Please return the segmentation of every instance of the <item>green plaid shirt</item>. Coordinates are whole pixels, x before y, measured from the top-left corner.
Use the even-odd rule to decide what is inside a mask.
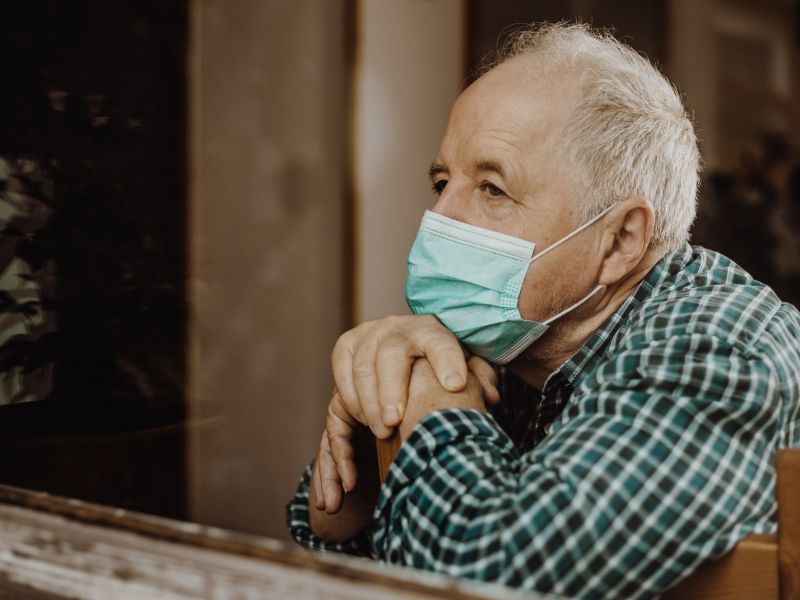
[[[541,393],[505,377],[501,409],[493,414],[454,408],[430,413],[418,424],[400,450],[379,495],[371,530],[346,543],[326,543],[310,533],[308,513],[309,464],[287,509],[288,525],[297,542],[309,548],[367,555],[383,561],[520,588],[584,598],[650,598],[692,572],[705,559],[722,555],[749,533],[770,533],[776,530],[774,453],[777,448],[800,445],[800,313],[724,256],[689,244],[663,258],[625,303],[581,349],[549,377]]]

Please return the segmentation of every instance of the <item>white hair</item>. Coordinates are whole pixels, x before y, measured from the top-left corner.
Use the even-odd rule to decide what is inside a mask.
[[[554,71],[572,67],[582,78],[582,96],[567,126],[561,147],[561,157],[577,167],[585,200],[580,220],[586,221],[617,201],[636,196],[647,198],[655,209],[655,223],[651,246],[670,249],[687,240],[695,215],[700,166],[700,157],[692,121],[682,103],[679,93],[647,59],[605,31],[600,31],[580,23],[558,23],[530,26],[512,35],[490,68],[516,57],[534,53],[543,60],[543,67]]]

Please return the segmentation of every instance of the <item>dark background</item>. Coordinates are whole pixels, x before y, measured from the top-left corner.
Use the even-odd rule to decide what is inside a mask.
[[[0,100],[0,156],[8,169],[0,193],[35,199],[35,206],[48,217],[31,224],[31,204],[23,204],[16,217],[5,223],[1,240],[15,252],[2,260],[22,260],[39,284],[40,297],[24,306],[5,306],[8,312],[44,311],[51,326],[13,337],[0,350],[3,370],[16,368],[50,377],[50,389],[42,401],[1,407],[0,414],[0,482],[177,516],[185,515],[183,442],[172,427],[185,417],[184,388],[186,308],[186,262],[185,258],[186,4],[179,0],[142,0],[122,2],[36,0],[0,3],[0,54],[3,64]]]

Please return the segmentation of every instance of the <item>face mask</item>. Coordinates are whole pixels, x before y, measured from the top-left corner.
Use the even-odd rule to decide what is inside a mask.
[[[585,297],[542,323],[522,319],[518,307],[522,285],[530,264],[590,226],[609,211],[610,207],[571,233],[533,257],[535,244],[526,240],[466,224],[427,210],[408,257],[408,270],[405,291],[406,302],[413,313],[433,315],[472,352],[496,364],[506,364],[515,358],[546,331],[551,323],[584,303],[604,286],[598,285]]]

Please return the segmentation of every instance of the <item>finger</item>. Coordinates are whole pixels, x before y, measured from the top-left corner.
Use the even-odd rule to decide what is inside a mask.
[[[314,468],[312,472],[311,484],[312,484],[314,492],[314,505],[317,510],[321,510],[324,509],[324,496],[319,473],[320,453],[318,453]]]
[[[353,416],[363,422],[363,417],[360,413],[360,405],[353,377],[354,342],[355,336],[354,329],[340,336],[335,345],[331,357],[333,374],[337,390],[344,404]]]
[[[383,439],[389,437],[392,433],[392,429],[384,424],[378,394],[378,381],[376,367],[377,339],[373,338],[363,340],[353,357],[353,379],[364,423],[369,426],[376,436]],[[348,412],[352,415],[351,407],[347,406]]]
[[[500,395],[497,387],[498,383],[496,371],[488,362],[477,356],[471,356],[468,361],[468,369],[478,380],[481,386],[483,393],[485,399],[492,404],[496,404],[500,402]]]
[[[440,325],[429,328],[423,333],[417,334],[424,337],[418,341],[420,354],[427,357],[436,376],[442,386],[449,391],[460,391],[464,388],[467,378],[467,368],[464,350],[455,336]]]
[[[329,446],[344,490],[347,494],[355,488],[357,481],[357,471],[353,441],[354,427],[358,424],[346,411],[342,405],[340,397],[336,393],[330,404],[326,424],[326,433],[328,437]]]
[[[330,514],[335,514],[341,508],[343,495],[341,484],[336,467],[335,463],[331,454],[327,436],[324,436],[320,456],[320,475],[324,497],[325,511]]]
[[[415,358],[408,354],[404,346],[396,343],[387,343],[380,347],[376,359],[376,369],[379,401],[383,423],[390,427],[397,425],[402,419],[407,401],[408,391],[411,371]]]

